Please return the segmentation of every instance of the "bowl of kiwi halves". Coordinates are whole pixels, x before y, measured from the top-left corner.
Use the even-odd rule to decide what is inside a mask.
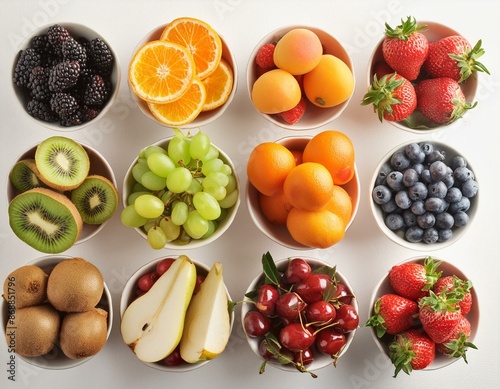
[[[2,324],[9,353],[14,353],[27,362],[38,367],[50,369],[64,369],[74,367],[85,362],[102,350],[111,332],[113,314],[111,294],[99,269],[92,263],[82,258],[59,255],[49,255],[35,260],[10,272],[3,282],[3,290],[1,312]]]
[[[54,254],[64,252],[74,244],[86,241],[99,232],[116,211],[118,204],[118,195],[115,177],[111,167],[100,153],[91,147],[62,136],[53,136],[32,147],[19,156],[9,173],[8,191],[9,211],[9,223],[16,236],[30,246],[43,253]]]

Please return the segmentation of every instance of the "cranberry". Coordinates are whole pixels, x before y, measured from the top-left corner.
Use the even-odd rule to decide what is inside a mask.
[[[148,292],[159,277],[156,271],[152,271],[141,276],[138,281],[137,285],[139,289],[145,292]]]
[[[357,312],[353,306],[348,304],[345,304],[340,306],[337,310],[336,316],[336,320],[338,324],[336,327],[338,328],[343,332],[348,332],[352,331],[358,327],[359,321],[359,317]]]
[[[326,328],[317,333],[316,338],[316,347],[323,353],[329,355],[334,355],[338,353],[346,343],[346,338],[344,334],[335,330],[330,328]]]
[[[257,296],[256,301],[256,306],[258,310],[267,316],[274,314],[276,303],[279,297],[279,293],[276,287],[269,284],[265,284],[259,287]]]
[[[278,316],[287,320],[292,321],[298,318],[300,313],[304,310],[307,304],[303,301],[297,293],[293,292],[288,292],[279,296],[279,297],[276,303],[276,312]]]
[[[244,322],[244,327],[246,332],[248,336],[253,337],[257,337],[264,336],[271,328],[271,322],[269,318],[265,316],[259,311],[250,311],[245,315]]]
[[[311,268],[309,264],[303,259],[299,258],[294,258],[289,261],[288,265],[284,274],[288,282],[296,284],[301,282],[308,278],[311,273]]]
[[[325,274],[315,273],[310,275],[307,279],[300,283],[296,284],[296,291],[302,298],[306,303],[312,303],[323,299],[323,294],[328,287],[332,284],[331,278]]]
[[[158,263],[156,269],[156,273],[160,276],[166,272],[168,270],[175,260],[174,258],[165,258]]]
[[[279,335],[279,339],[281,344],[285,347],[295,352],[302,351],[312,346],[315,340],[315,335],[307,328],[303,327],[301,323],[291,323],[282,328]]]
[[[323,300],[319,300],[307,306],[306,312],[306,316],[309,323],[315,323],[314,325],[317,327],[331,322],[335,319],[336,315],[336,311],[334,306],[330,303]]]
[[[306,348],[308,349],[294,353],[294,362],[297,364],[305,367],[311,365],[314,360],[314,356],[313,352],[311,348]]]
[[[348,289],[345,284],[339,283],[337,285],[337,289],[335,299],[342,303],[343,304],[350,304],[352,300],[352,295]]]
[[[184,363],[184,361],[181,356],[180,353],[180,348],[178,345],[168,356],[163,359],[163,363],[168,366],[177,366],[183,363]]]

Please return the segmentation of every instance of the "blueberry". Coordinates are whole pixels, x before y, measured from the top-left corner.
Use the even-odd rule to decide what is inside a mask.
[[[420,182],[416,182],[412,187],[408,188],[408,196],[409,196],[411,200],[425,200],[427,197],[428,193],[428,189],[426,185],[424,183]]]
[[[444,161],[446,157],[446,155],[444,151],[434,150],[427,156],[427,163],[431,164],[436,161]]]
[[[418,175],[417,171],[412,168],[409,168],[404,171],[402,180],[403,184],[407,187],[411,187],[412,186],[417,182],[419,178],[419,173]]]
[[[438,241],[439,237],[438,231],[434,228],[427,228],[424,232],[423,236],[422,241],[428,244],[430,244],[434,243]]]
[[[421,228],[426,229],[433,227],[435,224],[436,219],[433,213],[429,212],[427,212],[422,215],[420,215],[416,217],[417,223]]]
[[[455,187],[451,187],[450,189],[449,187],[447,194],[445,198],[446,201],[450,203],[455,203],[461,200],[462,196],[463,195],[461,190],[459,188]]]
[[[465,196],[469,198],[473,197],[477,194],[478,190],[478,184],[475,180],[471,179],[463,183],[461,188],[463,196]]]
[[[403,218],[400,214],[394,213],[390,213],[392,214],[387,215],[385,219],[385,223],[388,228],[394,231],[400,229],[404,227],[404,222]]]
[[[454,215],[455,223],[454,225],[458,227],[460,227],[464,226],[468,223],[469,219],[469,217],[467,213],[463,211],[459,211]]]
[[[420,163],[424,161],[425,159],[425,155],[418,144],[416,143],[410,143],[405,147],[405,151],[406,155],[410,160],[411,162],[416,163]]]
[[[418,200],[413,202],[411,208],[410,208],[413,214],[417,215],[421,215],[425,213],[426,211],[424,205],[425,204],[423,200]]]
[[[433,212],[438,213],[443,212],[448,208],[449,204],[443,199],[436,197],[429,197],[429,198],[425,200],[425,209],[430,212]]]
[[[452,215],[450,213],[446,212],[442,212],[435,215],[435,227],[439,229],[450,229],[453,227],[454,223],[454,219]]]
[[[454,170],[459,167],[467,167],[467,163],[464,157],[460,156],[454,156],[451,161],[450,163],[450,167]]]
[[[447,196],[448,189],[445,183],[441,181],[430,184],[428,187],[428,196],[431,197],[435,197],[443,199]]]
[[[452,237],[453,233],[451,229],[442,229],[438,231],[438,241],[440,242],[444,242],[448,240]]]
[[[395,191],[398,191],[404,188],[403,179],[403,173],[399,171],[393,171],[388,174],[388,175],[386,179],[386,183],[389,187]]]
[[[375,185],[379,185],[387,183],[386,182],[386,178],[388,174],[392,171],[392,169],[388,163],[386,163],[382,165],[375,181]]]
[[[425,168],[423,164],[421,163],[417,163],[413,165],[412,168],[414,170],[420,175]]]
[[[405,210],[402,215],[406,226],[409,227],[417,226],[417,216],[414,214],[409,210]]]
[[[420,177],[421,182],[428,184],[429,184],[432,182],[431,175],[429,169],[425,169],[421,172]]]
[[[454,186],[455,181],[453,172],[450,168],[449,170],[444,177],[443,176],[442,182],[444,182],[448,189]]]
[[[405,152],[403,150],[399,150],[394,153],[391,157],[390,163],[393,169],[400,171],[402,171],[408,167],[409,167],[411,163]]]
[[[452,203],[450,204],[449,209],[449,213],[454,214],[455,214],[459,212],[466,212],[469,210],[470,206],[470,201],[468,197],[462,196],[462,197],[458,202]]]
[[[422,241],[424,234],[424,230],[417,226],[413,226],[413,227],[408,228],[405,233],[405,237],[407,241],[414,243],[416,243]]]
[[[448,171],[447,170],[447,165],[443,162],[439,160],[434,162],[433,161],[429,167],[431,178],[434,182],[440,181],[444,178]]]
[[[392,197],[389,201],[381,205],[382,210],[386,213],[392,213],[396,212],[401,211],[400,209],[393,198]]]
[[[398,207],[404,210],[410,208],[412,202],[408,195],[408,192],[404,190],[400,190],[402,191],[397,192],[394,198],[396,203]]]
[[[454,170],[454,175],[455,179],[462,183],[465,182],[470,179],[474,179],[474,175],[472,171],[466,167],[461,166],[463,167],[459,167]]]
[[[387,186],[383,185],[378,185],[373,189],[372,193],[372,197],[375,202],[376,203],[380,205],[380,204],[384,204],[388,202],[391,198],[391,192],[389,188]]]
[[[419,144],[420,148],[425,155],[428,156],[432,151],[433,153],[434,148],[433,144],[428,142],[423,142]]]

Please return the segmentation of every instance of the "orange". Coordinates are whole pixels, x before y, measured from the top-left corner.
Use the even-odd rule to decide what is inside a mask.
[[[292,209],[292,205],[288,201],[286,197],[282,191],[281,191],[271,196],[266,196],[260,193],[259,194],[259,205],[260,209],[268,221],[274,224],[285,225],[289,211]]]
[[[233,71],[228,62],[222,59],[214,72],[205,78],[202,81],[205,86],[207,95],[202,111],[209,111],[223,105],[228,99],[232,90],[234,81],[233,76]]]
[[[295,107],[299,102],[301,98],[301,90],[298,82],[295,77],[288,72],[280,69],[273,69],[261,75],[254,83],[252,88],[251,97],[253,103],[255,107],[259,112],[267,114],[274,114],[286,111]]]
[[[307,144],[303,152],[303,162],[316,162],[325,166],[329,171],[336,185],[342,185],[350,181],[354,175],[355,156],[355,152],[353,144],[350,138],[345,134],[339,131],[333,130],[327,130],[315,135]]]
[[[292,169],[286,178],[283,187],[284,194],[292,206],[305,210],[318,210],[324,207],[328,202],[332,196],[334,184],[331,176],[328,170],[321,164],[313,162],[305,162]]]
[[[337,243],[342,240],[345,234],[345,225],[343,221],[339,216],[324,209],[316,211],[307,211],[296,208],[292,208],[289,213],[287,219],[287,228],[293,239],[298,242],[306,246],[316,248],[327,248]]]
[[[154,104],[148,102],[148,106],[153,116],[163,123],[170,126],[180,126],[192,122],[198,115],[201,111],[206,97],[206,93],[204,85],[198,78],[194,78],[187,92],[179,99],[169,103],[161,104]]]
[[[265,142],[256,146],[250,154],[247,164],[247,175],[250,182],[259,192],[267,196],[271,196],[283,190],[283,184],[288,174],[295,166],[295,160],[293,155],[285,146],[272,142]]]
[[[304,75],[303,82],[304,91],[309,101],[319,107],[325,108],[332,107],[342,103],[350,98],[354,91],[355,84],[353,74],[347,64],[340,59],[330,54],[324,54],[319,63],[313,70]]]
[[[339,216],[344,221],[346,226],[349,222],[352,214],[352,201],[350,196],[346,190],[342,187],[334,184],[333,192],[332,196],[326,205],[325,209]]]
[[[276,44],[273,56],[274,62],[278,68],[285,70],[294,75],[302,75],[314,69],[320,61],[323,53],[323,48],[319,38],[313,31],[303,28],[295,28],[286,33]]]
[[[173,101],[181,97],[187,90],[191,84],[195,74],[195,67],[193,59],[190,53],[183,47],[177,44],[163,41],[151,41],[142,46],[134,55],[129,66],[128,80],[131,86],[137,96],[146,101],[154,103],[165,103]]]
[[[168,41],[177,43],[188,49],[193,56],[196,68],[196,75],[202,80],[216,70],[222,55],[222,43],[220,38],[216,31],[207,23],[198,19],[187,17],[181,17],[170,22],[165,28],[161,35],[160,40]]]

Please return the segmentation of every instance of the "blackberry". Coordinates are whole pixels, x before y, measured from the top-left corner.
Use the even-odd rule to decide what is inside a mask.
[[[70,34],[67,29],[57,24],[56,24],[48,28],[47,34],[49,42],[53,47],[55,54],[62,57],[62,45],[64,41],[70,38]]]
[[[63,126],[68,127],[82,124],[82,115],[81,113],[78,109],[77,111],[67,117],[63,118],[61,118],[60,123]]]
[[[69,38],[63,42],[62,47],[62,55],[64,60],[71,61],[76,60],[79,64],[81,69],[86,67],[87,59],[87,53],[82,45],[72,38]]]
[[[84,97],[84,104],[92,106],[100,106],[104,104],[107,100],[109,96],[111,89],[110,83],[105,81],[102,76],[95,74],[90,80],[85,90]]]
[[[27,105],[27,110],[28,114],[37,119],[48,122],[55,122],[58,120],[58,116],[52,111],[48,102],[41,101],[35,100],[30,100]]]
[[[101,110],[98,108],[84,106],[82,109],[82,118],[81,116],[82,122],[87,122],[96,118],[99,114]]]
[[[33,68],[41,65],[41,56],[35,49],[31,48],[26,48],[28,49],[20,51],[19,57],[14,70],[13,82],[18,86],[23,87],[27,87],[31,71]]]
[[[31,41],[31,47],[39,53],[41,57],[41,65],[47,67],[52,66],[57,63],[60,59],[56,54],[54,49],[52,45],[49,41],[47,34],[38,35],[33,37]]]
[[[97,73],[106,76],[111,74],[112,66],[114,59],[110,49],[104,41],[99,38],[96,38],[90,41],[89,50],[90,59],[91,65]]]
[[[27,86],[30,90],[33,99],[41,101],[49,101],[51,93],[49,89],[48,82],[49,78],[48,69],[41,66],[38,66],[33,68],[30,74],[29,82]]]
[[[80,64],[76,61],[62,61],[50,69],[49,78],[49,87],[52,92],[60,92],[65,91],[75,86],[78,80],[80,73]]]
[[[68,119],[72,117],[72,116],[77,110],[79,106],[75,98],[69,94],[60,92],[53,94],[50,100],[50,106],[53,111],[62,119]]]

